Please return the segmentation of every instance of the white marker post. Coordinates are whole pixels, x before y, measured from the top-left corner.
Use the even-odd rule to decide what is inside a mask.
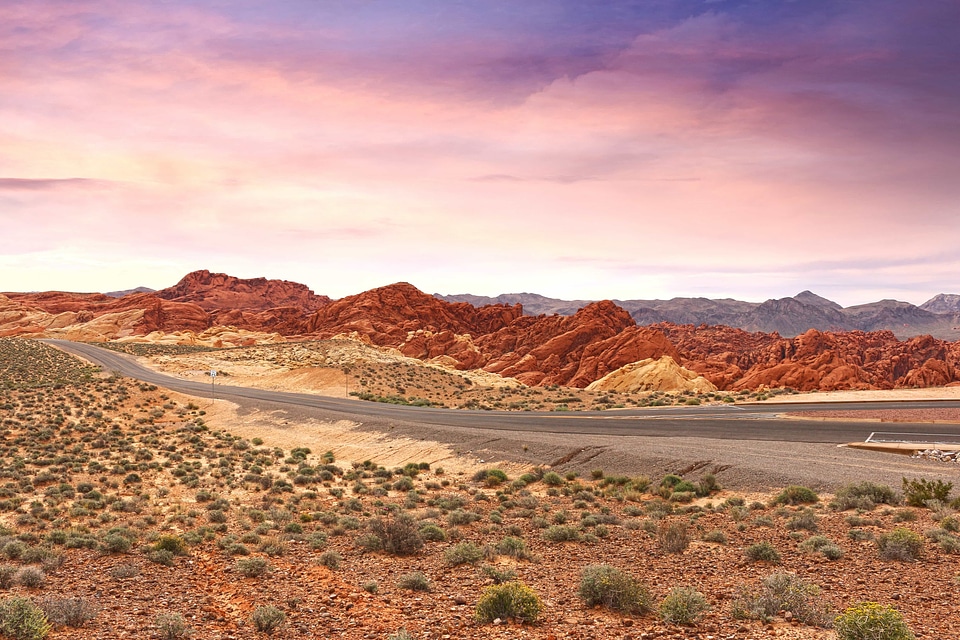
[[[217,375],[217,370],[209,370],[209,374],[211,378],[211,399],[214,404],[215,402],[215,396],[214,385],[215,379]]]

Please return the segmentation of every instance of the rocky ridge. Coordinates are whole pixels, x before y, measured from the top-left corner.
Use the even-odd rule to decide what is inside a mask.
[[[628,310],[611,301],[591,302],[572,315],[524,315],[521,304],[494,304],[478,307],[466,302],[448,302],[422,292],[408,283],[397,283],[333,301],[297,283],[259,278],[246,280],[200,270],[187,275],[176,286],[151,293],[134,293],[116,299],[105,295],[56,292],[0,294],[0,336],[59,337],[83,341],[138,340],[232,346],[345,336],[377,346],[396,348],[402,355],[459,370],[480,369],[531,385],[562,385],[582,388],[627,365],[666,356],[723,391],[787,386],[798,390],[882,389],[943,385],[960,381],[960,344],[923,335],[900,341],[893,331],[824,331],[812,329],[793,337],[720,325],[660,323],[641,327]],[[855,307],[845,309],[808,291],[795,297],[763,304],[779,313],[802,307],[816,309],[826,319],[838,313],[874,314]],[[904,303],[881,304],[894,317],[903,310]],[[703,309],[716,308],[716,301],[704,301]]]

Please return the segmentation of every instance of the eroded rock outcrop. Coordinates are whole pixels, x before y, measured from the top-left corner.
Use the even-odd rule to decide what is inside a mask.
[[[221,273],[212,273],[207,270],[199,270],[188,274],[172,287],[156,291],[153,295],[166,300],[195,304],[205,310],[227,309],[232,310],[266,310],[281,307],[295,308],[310,313],[330,303],[330,298],[316,294],[305,285],[291,281],[261,278],[241,279]]]
[[[631,393],[639,391],[655,391],[707,393],[717,391],[716,386],[698,374],[682,367],[670,356],[665,355],[657,359],[649,358],[628,364],[587,385],[586,389],[593,391],[613,391]]]

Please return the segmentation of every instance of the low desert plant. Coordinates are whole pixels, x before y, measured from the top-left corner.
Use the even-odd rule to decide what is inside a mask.
[[[270,565],[268,561],[261,557],[253,557],[249,558],[243,558],[238,560],[235,565],[236,571],[245,577],[259,577],[264,575],[270,571]]]
[[[333,570],[338,570],[341,564],[342,558],[340,553],[334,550],[322,552],[318,558],[319,564]]]
[[[929,480],[921,478],[909,479],[903,477],[902,483],[905,502],[910,506],[917,507],[925,507],[930,500],[937,500],[943,503],[947,503],[951,491],[953,487],[953,483],[939,480]]]
[[[272,605],[257,607],[251,615],[251,620],[256,630],[265,633],[270,634],[282,627],[286,619],[286,614]]]
[[[369,523],[370,532],[382,540],[383,550],[394,555],[414,555],[422,549],[424,543],[415,520],[409,514],[401,513],[388,520],[376,518]]]
[[[192,634],[192,630],[187,625],[185,620],[182,615],[175,613],[159,613],[154,620],[154,625],[161,640],[178,640],[186,637]]]
[[[833,615],[829,605],[819,601],[820,589],[817,585],[808,583],[793,573],[775,573],[762,580],[759,589],[742,589],[732,602],[732,613],[736,619],[753,619],[767,621],[781,611],[790,611],[796,620],[804,624],[828,628],[832,623]]]
[[[722,544],[727,544],[728,540],[726,535],[721,529],[715,529],[710,531],[703,535],[702,539],[707,542]]]
[[[799,512],[788,520],[786,524],[786,528],[791,531],[804,530],[816,533],[819,528],[819,518],[812,509],[808,508]]]
[[[689,528],[685,522],[677,521],[672,522],[662,522],[658,529],[657,536],[658,542],[661,548],[668,553],[681,553],[689,546],[691,539]]]
[[[543,609],[542,601],[534,590],[520,582],[510,582],[505,584],[490,586],[484,589],[478,601],[475,612],[476,619],[480,622],[486,623],[499,619],[503,620],[512,619],[524,623],[536,623]]]
[[[897,610],[891,607],[872,602],[863,602],[848,608],[834,620],[835,629],[839,640],[913,640],[915,637]]]
[[[862,482],[857,484],[848,485],[837,491],[834,499],[830,504],[831,508],[840,511],[851,509],[866,510],[872,510],[879,504],[898,505],[901,499],[891,487],[870,482]]]
[[[775,547],[770,543],[766,541],[762,541],[746,548],[744,552],[745,556],[750,560],[756,562],[768,562],[772,564],[779,564],[781,560],[781,556]]]
[[[429,580],[423,572],[415,571],[402,575],[397,581],[397,586],[402,589],[413,591],[425,592],[429,592],[431,588]]]
[[[47,597],[42,600],[39,605],[46,615],[49,622],[55,627],[65,627],[79,628],[98,614],[96,608],[90,601],[83,598],[75,598]]]
[[[161,535],[156,541],[153,546],[154,550],[161,551],[167,551],[175,555],[185,555],[187,546],[186,543],[182,537],[175,535]]]
[[[678,587],[671,590],[661,603],[659,609],[659,615],[666,624],[693,624],[710,608],[704,596],[692,588]]]
[[[804,486],[792,485],[787,487],[773,499],[773,504],[780,504],[795,505],[804,504],[813,504],[819,501],[818,495],[812,490]]]
[[[481,573],[485,576],[493,580],[494,584],[501,584],[515,580],[517,576],[516,571],[512,569],[502,569],[489,565],[485,565],[481,567]]]
[[[557,542],[578,541],[581,537],[580,533],[575,527],[567,525],[552,525],[543,531],[542,537],[546,540],[552,542]]]
[[[446,563],[450,566],[456,566],[464,564],[474,564],[480,561],[484,555],[483,549],[471,542],[462,542],[446,549],[444,555]]]
[[[46,575],[41,568],[34,566],[24,566],[17,573],[15,579],[17,583],[29,588],[38,588],[42,586],[46,580]]]
[[[912,561],[919,559],[923,553],[923,542],[921,537],[911,530],[903,527],[899,527],[888,533],[884,533],[877,537],[876,542],[881,558],[885,560]]]
[[[582,570],[578,594],[587,606],[601,605],[616,611],[627,613],[643,613],[651,608],[651,598],[648,588],[634,576],[612,566],[604,564],[587,566]]]
[[[0,600],[0,634],[13,640],[41,640],[46,637],[51,630],[51,626],[43,610],[26,597],[14,596]]]

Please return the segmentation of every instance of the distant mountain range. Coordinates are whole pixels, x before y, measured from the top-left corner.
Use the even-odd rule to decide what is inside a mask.
[[[777,333],[785,337],[794,337],[810,329],[833,332],[859,330],[866,331],[889,330],[901,339],[928,334],[940,339],[953,341],[960,339],[960,294],[939,294],[918,307],[909,303],[889,299],[845,308],[834,302],[808,291],[803,291],[795,296],[755,303],[731,299],[675,298],[668,300],[613,300],[617,305],[628,311],[638,325],[651,325],[663,322],[686,325],[724,325],[752,332]],[[490,297],[465,294],[434,296],[447,302],[467,302],[475,306],[491,304],[521,304],[525,315],[557,314],[569,316],[593,301],[587,300],[563,300],[530,293],[515,293]]]

